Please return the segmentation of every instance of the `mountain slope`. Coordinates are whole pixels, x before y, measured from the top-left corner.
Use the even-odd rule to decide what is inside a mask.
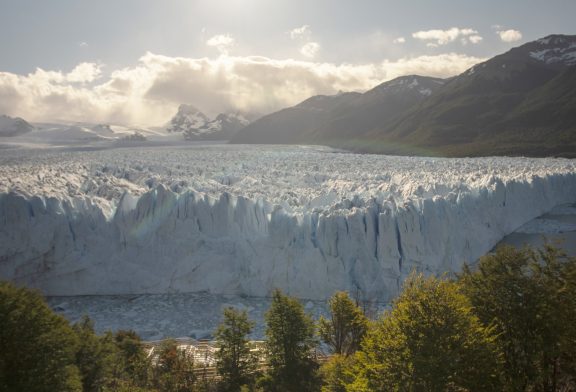
[[[409,110],[393,125],[382,123],[370,137],[380,141],[375,152],[394,152],[427,151],[436,154],[453,156],[501,154],[516,155],[574,155],[576,142],[576,110],[574,104],[574,73],[576,62],[576,36],[561,36],[555,35],[523,45],[475,66],[452,80],[436,94]]]
[[[398,114],[434,93],[444,84],[444,80],[440,79],[412,75],[397,78],[391,81],[383,83],[363,94],[355,93],[342,93],[332,96],[314,96],[293,107],[276,112],[264,117],[242,130],[231,140],[235,143],[261,143],[292,144],[305,143],[336,144],[356,138],[372,130],[384,122],[391,122]]]
[[[310,98],[293,107],[287,108],[260,118],[241,130],[230,141],[234,143],[289,144],[307,143],[314,139],[315,130],[329,120],[333,112],[340,108],[345,108],[361,95],[357,93],[342,93],[332,96],[318,95]]]
[[[33,131],[34,127],[24,120],[18,117],[14,118],[4,115],[0,115],[0,137],[10,137],[17,136]]]
[[[443,79],[411,75],[397,78],[379,85],[363,94],[348,107],[343,110],[339,108],[332,113],[330,119],[314,132],[315,141],[324,141],[331,143],[358,138],[371,132],[384,124],[390,124],[402,113],[419,102],[434,94],[447,82]]]

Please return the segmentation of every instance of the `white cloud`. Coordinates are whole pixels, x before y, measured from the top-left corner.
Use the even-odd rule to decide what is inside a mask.
[[[500,37],[500,39],[504,42],[514,42],[518,41],[522,39],[522,34],[521,32],[517,30],[510,29],[508,30],[503,30],[497,31],[497,33]]]
[[[318,43],[314,42],[309,42],[307,43],[301,47],[300,52],[303,55],[308,58],[314,58],[319,50],[320,49],[320,45]]]
[[[309,25],[303,25],[303,26],[295,28],[289,32],[291,39],[295,40],[296,39],[309,40],[311,36],[311,30]]]
[[[478,31],[468,28],[460,28],[455,27],[445,30],[436,29],[424,31],[419,31],[412,34],[412,37],[424,41],[433,41],[427,43],[427,47],[436,47],[448,44],[453,42],[460,38],[464,44],[470,42],[475,44],[481,41],[482,37],[478,35]]]
[[[288,32],[292,40],[296,40],[304,43],[300,48],[299,51],[302,55],[309,59],[315,58],[320,48],[320,43],[312,41],[312,33],[311,29],[309,25],[302,25],[302,26],[295,28]]]
[[[22,117],[31,121],[45,121],[58,119],[143,125],[161,125],[167,122],[180,103],[190,103],[211,114],[229,110],[237,110],[266,113],[293,105],[315,94],[334,94],[340,91],[362,91],[401,75],[413,74],[446,77],[458,74],[484,59],[454,53],[406,58],[393,61],[353,65],[286,59],[282,60],[252,56],[246,57],[220,56],[215,59],[172,57],[148,53],[141,57],[136,65],[115,70],[105,77],[101,76],[100,65],[89,63],[80,64],[69,73],[38,69],[29,75],[18,75],[0,71],[0,113]]]
[[[101,76],[101,65],[90,63],[85,62],[76,66],[71,72],[66,75],[66,79],[68,82],[85,83],[93,82]]]
[[[404,44],[406,41],[407,40],[403,37],[399,37],[395,39],[394,38],[393,43],[398,44]]]
[[[483,39],[484,38],[478,35],[471,35],[473,36],[469,36],[468,38],[471,43],[476,44],[480,43]]]
[[[404,58],[394,61],[384,61],[380,66],[386,70],[386,81],[399,76],[416,74],[425,76],[446,77],[457,75],[475,65],[487,59],[480,58],[454,53],[447,53],[430,56],[421,56],[408,58]]]
[[[88,43],[84,41],[82,41],[77,44],[81,47],[87,47],[88,45]]]
[[[220,34],[212,37],[205,42],[207,46],[215,47],[221,54],[228,54],[228,50],[235,44],[234,38],[228,34]]]

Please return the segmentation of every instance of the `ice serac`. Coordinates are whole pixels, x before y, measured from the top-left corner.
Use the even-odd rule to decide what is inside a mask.
[[[427,196],[424,190],[416,189],[423,196],[401,200],[395,197],[342,199],[336,207],[292,211],[262,200],[224,192],[217,196],[191,189],[178,193],[161,184],[138,196],[126,191],[110,211],[87,195],[65,198],[30,196],[11,192],[0,195],[0,277],[37,288],[50,295],[153,293],[210,291],[214,293],[264,296],[277,287],[302,298],[327,298],[336,290],[347,290],[366,299],[388,300],[397,294],[401,282],[413,268],[431,274],[458,271],[465,261],[472,262],[491,249],[501,238],[526,222],[559,204],[576,201],[576,175],[573,171],[519,180],[505,180],[487,175],[476,188]]]
[[[0,160],[0,218],[0,276],[57,295],[184,292],[205,291],[230,294],[265,295],[277,286],[299,297],[324,298],[343,288],[366,298],[384,300],[394,295],[403,278],[414,268],[433,274],[458,270],[463,261],[472,261],[489,249],[507,233],[558,204],[574,201],[576,165],[570,160],[511,158],[456,159],[393,157],[335,153],[331,150],[313,147],[255,147],[216,145],[182,149],[119,150],[70,153],[6,152]]]

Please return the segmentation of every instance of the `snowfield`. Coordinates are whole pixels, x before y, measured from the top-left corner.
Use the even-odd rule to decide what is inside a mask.
[[[0,278],[39,288],[48,295],[135,294],[149,293],[202,292],[229,295],[266,296],[275,287],[302,298],[326,299],[336,290],[346,290],[367,300],[387,301],[398,293],[400,283],[412,269],[436,274],[459,271],[464,262],[474,262],[509,233],[560,204],[576,202],[576,161],[561,159],[499,158],[452,159],[358,155],[321,147],[213,145],[162,148],[122,148],[98,151],[2,150],[0,161]]]

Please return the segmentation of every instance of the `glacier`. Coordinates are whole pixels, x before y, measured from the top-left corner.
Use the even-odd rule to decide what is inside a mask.
[[[398,294],[403,279],[414,269],[429,274],[455,273],[487,252],[507,234],[558,205],[576,202],[576,161],[550,158],[427,158],[353,154],[317,146],[204,145],[198,146],[111,149],[98,151],[4,150],[0,160],[0,278],[39,289],[48,296],[185,293],[202,292],[225,295],[266,296],[276,287],[300,298],[324,299],[343,289],[364,300],[388,301]]]

